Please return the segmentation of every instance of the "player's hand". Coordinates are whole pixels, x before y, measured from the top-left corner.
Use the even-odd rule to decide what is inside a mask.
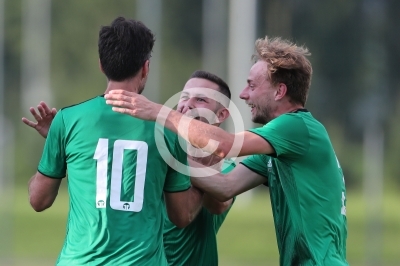
[[[161,109],[161,105],[155,103],[150,101],[142,95],[133,92],[129,92],[124,90],[112,90],[107,94],[105,95],[106,103],[113,106],[113,111],[121,113],[130,115],[144,120],[148,120],[155,121]]]
[[[36,123],[27,119],[27,118],[23,117],[22,120],[25,124],[35,129],[39,134],[45,138],[46,138],[52,121],[57,112],[58,111],[54,108],[50,109],[45,102],[40,102],[37,108],[39,115],[33,107],[30,107],[30,111],[36,121]]]

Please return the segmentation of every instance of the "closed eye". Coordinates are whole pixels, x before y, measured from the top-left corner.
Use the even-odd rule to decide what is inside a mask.
[[[206,99],[197,97],[196,100],[196,101],[203,102],[207,102]]]

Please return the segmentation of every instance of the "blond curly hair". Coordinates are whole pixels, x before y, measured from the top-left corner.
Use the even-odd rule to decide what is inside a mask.
[[[272,38],[267,37],[259,39],[255,42],[256,52],[253,56],[254,61],[262,60],[268,63],[267,77],[272,84],[284,83],[287,88],[287,94],[290,98],[292,102],[301,104],[304,106],[306,102],[309,88],[311,84],[312,68],[310,61],[306,57],[311,55],[307,48],[303,46],[298,46],[290,41],[281,39],[280,37]]]

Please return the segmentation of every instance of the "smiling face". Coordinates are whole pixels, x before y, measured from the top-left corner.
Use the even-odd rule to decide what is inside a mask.
[[[228,110],[217,100],[220,98],[220,94],[219,89],[217,84],[206,79],[200,78],[192,78],[188,80],[183,89],[178,104],[177,110],[182,113],[195,119],[211,124],[216,124],[221,122],[226,119],[225,114]]]
[[[240,94],[240,98],[246,101],[246,103],[250,106],[251,110],[252,117],[252,121],[256,123],[265,124],[271,120],[276,117],[276,112],[278,108],[277,101],[276,103],[275,98],[277,87],[272,85],[268,79],[267,74],[267,70],[268,64],[262,60],[255,63],[250,70],[249,75],[247,81],[247,85]]]

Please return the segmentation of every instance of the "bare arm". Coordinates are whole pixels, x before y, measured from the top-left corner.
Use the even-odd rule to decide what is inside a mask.
[[[38,172],[30,179],[28,186],[29,188],[29,195],[30,203],[32,207],[35,211],[40,212],[48,208],[52,205],[56,198],[62,179],[51,178],[44,175]]]
[[[221,172],[221,168],[223,163],[223,159],[215,155],[210,155],[210,154],[199,149],[193,150],[188,145],[188,148],[194,156],[188,156],[189,165],[193,167],[192,169],[195,170],[194,168],[198,166],[191,163],[196,162],[201,164],[202,166],[206,166],[211,168],[217,171],[217,172]],[[220,202],[208,194],[206,192],[203,197],[203,206],[211,213],[216,215],[221,214],[229,208],[233,201],[232,199],[228,200],[224,202]]]
[[[231,205],[233,201],[233,199],[232,198],[224,202],[221,202],[217,200],[208,194],[206,192],[203,197],[203,205],[210,213],[218,215],[221,214],[227,210]]]
[[[198,189],[194,187],[189,188],[191,189],[181,192],[170,193],[164,192],[165,199],[168,216],[171,222],[175,224],[178,228],[182,228],[186,226],[192,222],[200,211],[202,207],[202,201],[203,193]]]
[[[115,90],[104,96],[107,100],[107,104],[114,105],[113,110],[117,112],[128,114],[132,116],[147,120],[157,121],[159,123],[165,123],[165,127],[178,134],[194,146],[223,158],[227,158],[236,157],[254,154],[271,154],[275,151],[270,144],[261,137],[255,134],[248,132],[244,132],[233,134],[227,132],[220,128],[195,120],[165,106],[151,102],[143,96],[138,94],[121,90]]]
[[[237,165],[230,173],[224,175],[216,172],[215,170],[207,168],[197,163],[197,169],[192,171],[196,171],[198,173],[196,175],[192,175],[191,180],[192,184],[210,195],[214,198],[222,202],[225,202],[233,197],[253,188],[257,186],[266,182],[266,177],[260,175],[252,171],[243,165],[241,164]],[[193,162],[193,165],[196,165],[196,162]]]

